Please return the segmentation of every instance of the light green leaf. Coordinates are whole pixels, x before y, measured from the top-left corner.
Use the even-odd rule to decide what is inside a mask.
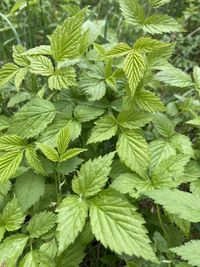
[[[27,74],[28,70],[27,68],[20,68],[17,72],[15,76],[15,85],[18,92],[20,88],[20,87],[22,83],[25,78],[26,74]]]
[[[132,256],[142,257],[147,260],[154,261],[156,260],[156,258],[152,248],[149,243],[151,243],[147,235],[147,231],[143,225],[144,221],[140,214],[136,212],[136,209],[126,200],[118,195],[114,196],[104,195],[103,193],[96,197],[91,200],[90,217],[91,222],[92,230],[97,240],[99,240],[104,246],[109,248],[119,254],[125,253],[126,254]]]
[[[36,136],[46,128],[49,123],[51,123],[55,116],[55,108],[53,104],[47,100],[42,99],[38,98],[36,98],[24,105],[19,112],[17,112],[15,116],[9,129],[9,133],[13,133],[22,137],[24,137],[28,138]]]
[[[85,122],[93,120],[97,118],[103,114],[104,112],[104,110],[96,107],[85,105],[77,105],[74,110],[74,116],[76,119],[77,120],[81,122]]]
[[[45,181],[43,176],[38,175],[31,171],[28,171],[21,175],[22,176],[17,177],[15,187],[16,193],[22,208],[24,209],[22,210],[26,210],[36,203],[44,193],[45,189]]]
[[[0,70],[0,86],[3,86],[4,85],[11,80],[12,80],[12,79],[16,74],[19,69],[20,68],[16,65],[12,63],[8,63],[4,65]]]
[[[167,43],[165,43],[155,39],[153,39],[150,37],[141,37],[135,42],[133,48],[138,51],[141,51],[146,53],[151,52],[155,52],[160,50],[161,49],[169,47],[169,44]]]
[[[140,111],[128,110],[122,110],[124,111],[120,112],[117,118],[118,124],[123,127],[129,129],[136,129],[140,128],[144,126],[151,121],[151,117],[148,113]]]
[[[198,179],[198,180],[191,183],[190,185],[190,189],[194,196],[197,196],[195,197],[200,198],[200,179]]]
[[[54,73],[48,80],[48,82],[49,88],[53,90],[54,89],[58,90],[67,89],[71,86],[75,86],[76,84],[76,74],[74,68],[59,68],[61,69],[57,69]]]
[[[174,133],[175,129],[173,128],[175,128],[171,121],[163,114],[159,113],[157,114],[155,114],[152,121],[156,130],[157,130],[159,134],[167,138],[167,137],[171,137]]]
[[[189,138],[188,136],[181,134],[177,134],[173,135],[170,139],[170,140],[174,147],[176,147],[176,148],[179,152],[187,155],[191,155],[193,158],[194,154],[194,151],[192,147],[192,143]]]
[[[148,145],[146,141],[141,133],[141,131],[137,130],[125,130],[120,135],[117,144],[117,151],[121,160],[130,168],[134,171],[138,173],[139,175],[143,176],[147,169],[150,161],[150,157]]]
[[[146,18],[142,26],[141,26],[144,31],[151,34],[158,34],[174,32],[180,32],[184,30],[182,26],[173,18],[167,15],[160,14],[156,14]]]
[[[57,226],[58,235],[59,251],[60,253],[70,245],[70,244],[74,242],[79,233],[83,229],[88,213],[88,209],[87,205],[84,201],[84,200],[76,196],[71,196],[64,198],[57,210],[58,214],[58,228]]]
[[[10,267],[15,267],[18,259],[19,257],[22,253],[27,242],[28,238],[26,235],[22,234],[17,234],[6,238],[0,245],[0,262],[2,265],[5,264]]]
[[[161,68],[163,69],[155,75],[155,78],[160,81],[172,86],[184,88],[184,87],[188,87],[192,86],[192,80],[189,74],[188,74],[177,68],[169,64],[166,66]]]
[[[142,80],[144,76],[147,66],[147,62],[146,58],[144,54],[137,51],[133,51],[129,53],[125,59],[124,64],[124,71],[128,80],[129,85],[131,94],[131,96],[134,96],[135,91],[138,86]]]
[[[96,158],[92,161],[92,160],[87,161],[84,165],[82,165],[80,170],[77,175],[77,177],[74,177],[72,184],[73,191],[81,196],[83,195],[85,197],[90,197],[97,194],[102,188],[108,180],[108,176],[111,170],[111,166],[114,155],[114,153],[109,153],[111,154],[106,154],[105,156]]]
[[[0,205],[1,203],[7,195],[11,187],[11,185],[10,181],[6,181],[8,182],[2,183],[0,185]]]
[[[6,181],[14,175],[18,168],[22,160],[23,156],[23,152],[21,151],[11,151],[13,152],[9,152],[0,157],[0,183],[2,183]]]
[[[193,75],[197,88],[200,89],[200,68],[197,66],[195,66],[193,70]]]
[[[1,223],[5,228],[8,231],[14,231],[19,229],[25,218],[25,217],[22,212],[21,208],[17,199],[15,197],[14,199],[9,202],[8,202],[3,211],[1,217]]]
[[[128,54],[132,49],[128,44],[124,43],[119,43],[110,50],[106,52],[107,53],[103,56],[106,58],[114,58],[124,56]]]
[[[40,159],[37,154],[36,150],[33,146],[29,145],[29,147],[28,145],[25,151],[25,156],[28,163],[37,173],[45,176],[46,174],[46,173],[43,167]]]
[[[47,242],[43,243],[40,247],[40,251],[44,254],[48,256],[49,258],[54,259],[57,254],[57,243],[55,238],[53,238],[53,239]]]
[[[69,126],[65,126],[67,127],[63,127],[59,132],[57,136],[57,144],[58,152],[60,155],[64,154],[64,153],[66,150],[69,144],[70,140],[70,130]]]
[[[19,103],[24,102],[31,99],[31,95],[27,92],[18,92],[18,93],[10,97],[9,102],[8,100],[7,106],[8,108],[12,108],[18,105]]]
[[[154,8],[158,8],[165,4],[169,3],[171,0],[148,0],[150,5]]]
[[[22,67],[27,67],[29,64],[30,63],[29,60],[28,60],[26,55],[23,54],[27,51],[26,50],[22,45],[16,45],[18,46],[13,46],[13,59],[16,64]]]
[[[43,76],[49,76],[53,74],[54,70],[54,69],[53,65],[51,61],[48,57],[40,55],[35,56],[29,57],[30,62],[31,62],[30,66],[30,70],[32,73],[39,74]]]
[[[20,262],[19,265],[19,267],[39,267],[37,266],[46,267],[55,267],[55,265],[53,261],[45,254],[39,251],[34,250],[29,252],[28,252]]]
[[[150,192],[147,193],[148,196],[153,199],[158,204],[162,205],[167,212],[178,215],[181,218],[189,221],[190,222],[199,222],[200,220],[200,204],[198,198],[193,195],[193,194],[186,192],[181,191],[176,189],[172,190],[166,188],[164,189],[158,189],[154,191]]]
[[[101,142],[105,140],[109,140],[110,138],[116,134],[118,126],[117,127],[117,122],[115,118],[111,113],[110,115],[106,115],[100,118],[99,120],[95,121],[95,127],[92,129],[91,134],[88,140],[87,144],[99,142]]]
[[[51,46],[52,55],[56,61],[63,61],[67,59],[75,58],[75,57],[79,56],[79,50],[81,38],[82,26],[84,18],[85,13],[86,9],[83,9],[74,16],[66,19],[63,24],[58,26],[54,32],[49,38]]]
[[[37,143],[37,146],[47,158],[51,161],[55,162],[59,161],[59,157],[58,153],[55,148],[52,147],[52,146],[40,143]]]
[[[105,81],[102,80],[98,78],[94,77],[86,76],[82,76],[80,82],[80,88],[83,93],[87,96],[89,101],[94,101],[99,100],[104,97],[104,96],[106,92],[106,86]]]
[[[0,150],[6,151],[10,151],[14,150],[15,151],[19,150],[19,151],[23,149],[24,147],[25,149],[26,144],[25,140],[20,137],[16,135],[5,135],[0,137]]]
[[[200,247],[200,240],[192,240],[179,247],[169,249],[175,253],[183,259],[183,260],[188,261],[188,263],[194,266],[200,267],[200,253],[199,255]]]
[[[45,211],[34,215],[29,222],[27,229],[29,233],[32,238],[38,238],[42,235],[48,232],[55,226],[56,220],[56,215],[50,212],[46,211]]]
[[[87,150],[88,149],[75,148],[73,148],[68,150],[63,154],[61,155],[59,161],[61,162],[72,158],[73,157],[74,157]]]
[[[41,45],[30,49],[23,53],[25,56],[40,55],[51,55],[51,47],[48,45]]]

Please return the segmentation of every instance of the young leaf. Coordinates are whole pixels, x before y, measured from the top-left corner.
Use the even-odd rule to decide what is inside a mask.
[[[26,210],[36,203],[44,193],[45,189],[45,181],[43,176],[38,175],[31,171],[28,171],[21,175],[22,176],[17,177],[15,187],[16,193],[20,203],[23,210]]]
[[[76,84],[76,74],[74,68],[62,68],[58,69],[49,77],[48,82],[49,87],[52,91],[54,89],[58,90],[67,89],[71,86],[75,86]]]
[[[57,144],[58,152],[60,155],[64,154],[64,153],[68,147],[70,140],[70,131],[69,126],[65,126],[67,127],[63,127],[59,132],[57,136]]]
[[[92,130],[91,134],[88,140],[87,144],[99,142],[101,142],[105,140],[109,140],[110,138],[116,134],[118,128],[117,123],[117,121],[113,115],[106,115],[102,117],[99,120],[95,121],[95,125],[96,125]]]
[[[81,196],[83,195],[85,197],[90,197],[97,194],[102,188],[105,184],[108,179],[108,176],[110,172],[111,168],[112,161],[114,156],[114,153],[110,153],[102,157],[95,158],[93,161],[89,160],[83,165],[82,165],[80,170],[78,173],[77,177],[74,178],[72,184],[73,191]]]
[[[131,95],[134,96],[135,91],[138,86],[142,80],[142,79],[144,76],[147,66],[147,62],[146,58],[144,54],[137,51],[133,51],[129,53],[125,59],[124,64],[124,71],[127,77],[130,89]]]
[[[24,147],[25,149],[26,144],[25,140],[20,137],[16,135],[5,135],[0,137],[0,150],[7,151],[14,151],[12,150],[16,151],[19,150],[19,151],[23,149]]]
[[[154,8],[158,8],[163,5],[168,3],[172,0],[149,0],[149,4]]]
[[[34,215],[29,222],[27,229],[29,233],[32,238],[38,238],[42,235],[48,232],[55,226],[56,220],[56,215],[50,212],[48,212],[44,211]]]
[[[40,143],[37,143],[38,148],[42,151],[42,152],[50,161],[57,162],[59,161],[59,156],[57,151],[52,146]]]
[[[27,51],[26,50],[22,45],[15,45],[17,46],[13,46],[13,59],[16,64],[22,67],[26,67],[29,66],[29,62],[30,64],[29,60],[28,60],[26,55],[23,54]]]
[[[56,257],[57,253],[57,243],[55,238],[53,238],[53,239],[49,241],[44,243],[41,245],[39,250],[41,250],[39,251],[46,255],[50,258],[53,259]]]
[[[49,123],[51,123],[55,116],[55,108],[53,104],[47,100],[42,99],[38,98],[35,98],[23,106],[21,110],[15,115],[10,128],[9,127],[9,132],[18,135],[22,137],[28,138],[36,136],[46,128]]]
[[[37,173],[45,176],[46,174],[46,173],[43,167],[40,159],[37,154],[36,150],[33,146],[29,145],[30,146],[27,146],[25,151],[25,155],[27,162]]]
[[[20,255],[22,254],[28,239],[28,238],[26,235],[22,234],[17,234],[6,238],[0,245],[0,261],[1,265],[7,264],[5,265],[8,266],[12,267],[16,266],[17,261]]]
[[[86,75],[82,77],[81,78],[80,83],[79,83],[81,91],[87,96],[89,101],[94,101],[99,100],[104,97],[104,96],[106,92],[106,82],[101,79],[94,77],[90,77],[88,74],[86,77]]]
[[[141,37],[141,38],[137,40],[134,44],[133,48],[138,51],[141,51],[146,53],[159,51],[160,49],[169,47],[169,44],[167,43],[165,43],[155,39],[153,39],[150,37]]]
[[[148,144],[139,130],[125,130],[120,135],[117,144],[117,151],[121,160],[130,168],[137,173],[142,176],[146,171],[150,161],[150,157],[149,153]]]
[[[30,66],[30,70],[32,73],[39,74],[43,76],[49,76],[53,74],[54,70],[54,68],[51,61],[48,57],[40,55],[36,56],[29,57],[30,62],[31,62]]]
[[[0,70],[0,86],[3,86],[4,85],[11,80],[12,80],[12,79],[16,74],[19,69],[20,68],[16,65],[12,63],[8,63],[4,65]]]
[[[0,157],[0,182],[2,183],[6,181],[14,175],[18,168],[22,160],[23,156],[23,152],[21,151],[11,151],[13,152],[9,152]]]
[[[184,260],[186,261],[193,266],[195,266],[199,267],[200,265],[200,253],[199,255],[200,247],[200,240],[193,240],[189,242],[188,242],[183,245],[179,247],[171,248],[170,250],[175,253],[179,256]]]
[[[147,230],[143,227],[144,221],[140,214],[135,211],[136,210],[128,201],[121,197],[117,194],[112,196],[107,196],[102,193],[97,197],[91,199],[90,218],[91,222],[92,230],[97,240],[99,240],[104,246],[109,248],[119,254],[124,253],[131,256],[143,257],[144,259],[152,261],[156,261],[156,258],[152,248],[149,243],[151,243],[147,235]]]
[[[77,120],[81,122],[85,122],[93,120],[97,118],[103,114],[104,112],[104,110],[99,108],[87,105],[77,105],[74,110],[74,116]]]
[[[61,162],[72,158],[73,157],[74,157],[87,150],[88,149],[73,148],[68,150],[63,154],[61,155],[59,161]]]
[[[179,215],[180,218],[187,220],[190,222],[199,222],[200,220],[200,204],[197,197],[190,193],[185,192],[175,189],[176,190],[172,190],[165,188],[164,189],[160,189],[150,192],[147,193],[148,196],[154,200],[157,204],[163,205],[167,212]]]
[[[19,263],[19,267],[35,267],[39,266],[46,267],[54,267],[55,265],[53,261],[45,254],[41,252],[36,250],[31,250],[33,251],[28,252]]]
[[[58,233],[59,253],[63,252],[63,250],[67,248],[70,244],[74,242],[79,233],[83,228],[85,224],[86,219],[88,215],[88,209],[87,204],[84,202],[85,201],[77,196],[70,196],[63,199],[63,200],[60,205],[57,209],[58,215],[58,225],[57,229]]]
[[[3,211],[1,217],[1,222],[7,231],[14,231],[19,229],[25,218],[25,217],[23,214],[20,206],[17,199],[15,197],[14,199],[9,202],[8,202]]]
[[[28,69],[26,68],[20,68],[17,72],[15,76],[15,86],[17,90],[18,91],[19,91],[20,87],[28,72]]]
[[[197,66],[195,66],[193,70],[193,75],[196,85],[197,89],[200,89],[200,68]]]
[[[106,52],[107,53],[103,56],[106,58],[115,58],[127,55],[130,51],[131,52],[132,49],[128,44],[124,43],[119,43],[110,50]]]
[[[164,115],[160,113],[155,115],[154,116],[152,121],[153,123],[155,128],[158,132],[161,135],[167,138],[167,137],[171,137],[174,133],[175,129],[174,131],[174,126],[170,120]]]

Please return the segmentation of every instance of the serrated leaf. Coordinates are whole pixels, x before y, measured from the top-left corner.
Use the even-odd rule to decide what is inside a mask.
[[[5,264],[10,267],[15,267],[16,265],[16,263],[19,257],[22,253],[27,242],[28,238],[26,235],[22,234],[17,234],[6,238],[0,245],[0,262],[3,266]]]
[[[120,158],[127,166],[140,175],[143,176],[147,169],[150,161],[150,156],[147,142],[146,141],[143,136],[139,130],[125,130],[120,135],[117,144],[117,154],[118,152]]]
[[[24,214],[22,212],[21,208],[17,199],[16,198],[8,202],[3,211],[1,217],[1,223],[5,228],[8,231],[14,231],[19,229],[25,218]]]
[[[12,80],[12,79],[16,74],[19,69],[20,68],[16,65],[12,63],[8,63],[4,65],[0,70],[0,86],[3,86],[4,85],[11,80]]]
[[[0,157],[0,183],[2,183],[6,181],[14,175],[18,168],[22,160],[23,156],[23,152],[21,151],[11,151],[13,152],[9,152]]]
[[[0,185],[0,205],[1,203],[6,196],[7,196],[7,194],[9,191],[11,187],[11,185],[10,181],[6,181],[8,182],[2,183]]]
[[[179,256],[184,260],[186,261],[193,266],[195,266],[200,267],[200,253],[199,255],[200,247],[200,240],[192,240],[179,247],[171,248],[170,250],[175,253]]]
[[[173,135],[170,139],[170,140],[174,147],[176,147],[177,150],[181,153],[188,155],[194,156],[194,151],[192,147],[192,143],[189,138],[188,136],[181,134],[177,134]]]
[[[67,127],[63,127],[59,132],[57,136],[57,145],[58,151],[60,155],[64,154],[64,153],[68,147],[70,140],[70,131],[69,126],[65,126]]]
[[[27,92],[18,92],[18,93],[10,97],[9,102],[8,100],[7,106],[8,108],[12,108],[18,105],[18,104],[27,100],[30,100],[31,99],[31,95]]]
[[[131,48],[128,44],[124,43],[119,43],[110,50],[105,53],[104,57],[107,58],[114,58],[124,56],[128,54],[131,50]]]
[[[81,78],[80,83],[80,88],[83,93],[87,96],[89,101],[94,101],[99,100],[104,97],[104,96],[106,92],[106,86],[105,81],[104,81],[100,79],[95,77],[85,76]]]
[[[127,56],[124,61],[124,71],[128,80],[130,92],[131,92],[131,96],[134,96],[135,91],[138,86],[142,80],[144,76],[147,66],[147,62],[146,57],[144,54],[137,51],[131,51]]]
[[[161,68],[163,69],[155,75],[155,78],[160,81],[172,86],[184,88],[184,87],[188,87],[192,86],[192,80],[189,74],[188,74],[177,68],[169,64],[166,66]]]
[[[92,129],[91,134],[87,142],[87,144],[99,142],[101,142],[105,140],[109,140],[110,138],[116,134],[118,128],[116,119],[115,118],[113,115],[108,115],[101,117],[99,120],[95,121],[95,127]]]
[[[25,156],[28,163],[37,173],[42,175],[46,175],[46,173],[43,167],[40,159],[37,154],[36,149],[32,146],[28,145],[25,151]]]
[[[58,215],[58,228],[57,226],[58,235],[59,253],[60,253],[65,249],[72,243],[73,243],[79,233],[83,229],[88,213],[88,209],[87,205],[84,201],[84,200],[76,196],[70,196],[65,198],[57,209]]]
[[[93,120],[97,118],[103,114],[104,112],[104,110],[96,107],[85,105],[77,105],[74,110],[74,116],[76,119],[77,120],[81,122],[85,122]]]
[[[61,162],[72,158],[73,157],[74,157],[87,150],[88,149],[75,148],[73,148],[66,151],[66,152],[61,155],[59,161]]]
[[[136,92],[134,96],[133,103],[133,104],[135,103],[139,108],[148,112],[155,112],[164,111],[165,109],[165,107],[158,97],[152,92],[144,90],[139,90],[141,91]]]
[[[38,98],[36,98],[24,105],[19,112],[17,112],[13,119],[12,123],[9,129],[9,133],[13,133],[22,137],[24,137],[28,138],[36,136],[46,128],[49,123],[51,123],[55,116],[55,108],[53,104],[47,100],[42,99]]]
[[[102,188],[105,184],[108,179],[108,176],[110,172],[111,168],[112,161],[114,156],[114,152],[109,154],[104,155],[106,156],[95,158],[92,162],[92,160],[87,161],[84,165],[82,165],[80,170],[77,174],[77,176],[73,178],[72,185],[73,191],[81,196],[83,195],[85,197],[90,197],[97,194]]]
[[[36,267],[40,266],[45,267],[54,267],[55,265],[53,261],[45,254],[39,251],[35,250],[28,252],[19,263],[19,267]]]
[[[38,238],[42,235],[48,232],[55,226],[56,220],[56,215],[50,212],[46,211],[45,211],[34,215],[31,219],[28,224],[27,229],[29,233],[32,238]]]
[[[158,8],[165,4],[169,3],[171,0],[149,0],[149,4],[154,8]]]
[[[92,230],[97,240],[99,240],[104,246],[109,248],[119,254],[125,253],[126,254],[132,256],[142,257],[147,260],[154,261],[156,260],[156,258],[152,248],[149,243],[151,243],[147,235],[147,230],[143,227],[144,221],[140,214],[137,213],[135,208],[126,200],[124,198],[120,198],[119,195],[113,196],[107,196],[102,193],[100,196],[96,197],[91,200],[90,217],[91,222]]]
[[[13,46],[13,59],[16,64],[23,67],[27,67],[29,64],[29,60],[28,60],[26,55],[23,54],[27,51],[26,50],[22,45],[16,45],[18,46]]]
[[[141,37],[135,42],[133,48],[138,51],[141,51],[146,53],[159,51],[161,49],[166,48],[170,45],[167,43],[165,43],[155,39],[153,39],[150,37]]]
[[[40,55],[51,55],[51,47],[48,45],[41,45],[30,49],[23,53],[25,56]]]
[[[167,15],[160,14],[156,14],[146,18],[142,26],[142,29],[146,32],[152,34],[158,34],[174,32],[180,32],[184,30],[182,26],[173,18]]]
[[[62,68],[58,69],[49,77],[48,82],[49,88],[53,90],[54,89],[58,90],[67,89],[71,86],[75,86],[76,84],[76,74],[74,68],[70,68],[71,67],[67,68]]]
[[[184,192],[176,189],[172,190],[165,188],[163,189],[158,189],[154,191],[150,192],[147,193],[148,196],[153,199],[158,204],[162,205],[167,212],[178,215],[181,218],[189,221],[190,222],[199,222],[200,220],[200,204],[197,197],[190,193]]]
[[[21,85],[26,76],[27,72],[28,74],[28,69],[26,68],[20,68],[17,72],[15,76],[15,85],[18,92],[19,90]]]
[[[159,134],[167,138],[171,137],[174,133],[175,129],[174,130],[174,125],[172,123],[164,114],[158,113],[159,114],[155,114],[152,121],[156,130],[157,130]]]
[[[30,63],[30,71],[35,74],[39,74],[43,76],[49,76],[53,74],[54,70],[54,69],[53,65],[51,61],[48,57],[40,55],[35,56],[29,57]]]
[[[117,118],[118,124],[123,127],[129,129],[136,129],[140,128],[144,126],[151,121],[151,117],[148,113],[140,111],[128,110],[122,110],[124,111],[120,112]]]
[[[193,70],[193,75],[197,88],[200,89],[200,68],[197,66],[195,66]]]
[[[26,210],[36,203],[44,193],[45,189],[45,181],[43,176],[38,175],[31,171],[28,171],[21,175],[22,176],[17,177],[15,187],[16,193],[19,201],[23,210]]]
[[[13,151],[22,150],[24,147],[25,149],[26,144],[25,140],[20,137],[16,135],[5,135],[0,137],[0,150],[7,151],[11,151],[15,150]]]
[[[56,61],[63,61],[67,59],[75,58],[75,57],[79,56],[79,50],[81,38],[82,26],[84,18],[85,13],[85,9],[81,10],[83,11],[78,12],[75,16],[67,18],[62,25],[59,25],[54,32],[49,38],[51,46],[52,55]]]
[[[76,171],[76,170],[78,167],[83,161],[81,158],[77,157],[73,157],[73,158],[66,160],[68,161],[62,162],[59,164],[59,172],[64,175],[68,175],[73,172]]]
[[[57,254],[57,244],[56,239],[53,238],[53,239],[47,242],[43,243],[40,247],[40,251],[44,254],[48,256],[49,258],[54,259]]]
[[[42,152],[50,161],[57,162],[59,161],[59,157],[58,153],[55,148],[52,147],[52,146],[40,143],[37,143],[37,146]]]

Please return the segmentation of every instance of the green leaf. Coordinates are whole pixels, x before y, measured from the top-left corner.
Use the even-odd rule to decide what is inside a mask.
[[[25,140],[20,137],[16,135],[5,135],[0,137],[0,150],[6,151],[10,151],[14,150],[15,151],[19,150],[19,151],[23,149],[24,147],[25,149],[26,144]]]
[[[169,47],[169,44],[167,43],[165,43],[155,39],[153,39],[150,37],[141,37],[135,42],[133,48],[138,51],[141,51],[146,53],[159,51],[161,49]]]
[[[39,74],[43,76],[49,76],[53,74],[54,70],[54,68],[51,61],[48,57],[40,55],[36,56],[29,57],[30,62],[31,62],[30,66],[30,70],[32,73]]]
[[[100,191],[107,181],[108,180],[108,176],[111,170],[111,166],[114,155],[114,153],[109,153],[111,154],[106,154],[105,156],[96,158],[92,161],[92,160],[87,161],[84,165],[82,165],[80,170],[77,175],[78,176],[73,178],[72,185],[73,191],[81,196],[83,195],[85,197],[90,197],[95,195]]]
[[[11,80],[12,80],[12,79],[16,74],[19,69],[19,67],[12,63],[8,63],[4,65],[0,70],[0,85],[1,87]]]
[[[87,151],[87,149],[73,148],[68,150],[63,154],[61,155],[59,161],[61,162],[72,158],[73,157],[74,157],[85,151]]]
[[[31,95],[27,92],[18,92],[18,93],[10,97],[9,102],[8,100],[7,106],[8,108],[12,108],[18,105],[19,103],[24,102],[31,99]]]
[[[67,127],[63,127],[59,132],[57,136],[57,144],[58,152],[60,155],[64,154],[64,153],[68,147],[70,140],[70,131],[69,126],[65,126]]]
[[[0,183],[2,183],[6,181],[14,175],[18,168],[22,160],[23,156],[23,152],[21,151],[11,151],[13,152],[9,152],[0,157]]]
[[[165,4],[169,3],[171,0],[148,0],[150,5],[154,8],[158,8]]]
[[[48,232],[55,226],[56,220],[56,215],[50,212],[46,211],[45,211],[34,215],[29,222],[27,229],[29,233],[32,238],[38,238],[42,235]]]
[[[84,200],[76,196],[70,196],[63,199],[63,200],[60,205],[57,209],[58,215],[58,228],[57,226],[58,235],[59,251],[60,253],[65,249],[72,243],[74,242],[79,233],[83,228],[85,224],[86,219],[88,215],[88,209],[87,205],[84,201]]]
[[[19,265],[19,267],[36,267],[40,266],[45,267],[55,267],[55,265],[50,258],[46,255],[39,251],[34,250],[29,252],[28,252],[20,262]]]
[[[8,182],[2,183],[0,185],[0,205],[1,203],[7,195],[11,187],[11,185],[10,181],[6,181]]]
[[[129,85],[131,94],[131,96],[134,96],[135,91],[138,86],[142,80],[144,76],[147,66],[147,62],[146,58],[144,54],[137,51],[133,51],[129,53],[125,59],[124,64],[124,71],[128,80]]]
[[[74,116],[76,119],[77,120],[81,122],[85,122],[93,120],[97,118],[103,114],[104,112],[104,110],[96,107],[85,105],[77,105],[74,110]]]
[[[19,112],[17,112],[13,119],[12,123],[9,129],[9,133],[13,133],[22,137],[28,138],[37,136],[37,135],[45,129],[49,123],[51,123],[55,116],[55,109],[54,105],[50,102],[46,100],[38,98],[36,98],[24,105]]]
[[[30,49],[23,53],[25,56],[40,55],[51,55],[51,47],[48,45],[41,45]]]
[[[193,70],[193,75],[196,85],[197,89],[200,89],[200,68],[197,66],[195,66]]]
[[[151,142],[149,147],[151,156],[151,168],[154,168],[159,165],[162,161],[166,160],[171,156],[175,155],[176,154],[176,150],[174,146],[168,141],[163,139],[158,139],[156,140]]]
[[[40,159],[37,154],[36,150],[33,146],[29,145],[29,147],[28,145],[25,151],[25,155],[27,162],[37,173],[45,176],[46,174],[46,173],[43,167]]]
[[[142,257],[147,260],[154,261],[156,260],[156,258],[152,248],[149,243],[151,243],[147,235],[147,230],[143,227],[144,221],[140,214],[136,212],[136,209],[128,201],[121,197],[117,194],[112,196],[101,193],[98,197],[91,199],[90,218],[91,222],[92,230],[97,240],[99,240],[104,246],[109,248],[119,254],[125,253],[126,254],[132,256]]]
[[[99,120],[95,121],[95,127],[92,129],[91,134],[87,142],[87,144],[99,142],[101,142],[105,140],[108,140],[117,133],[118,125],[117,127],[117,122],[114,116],[110,114],[111,115],[106,115],[100,118]]]
[[[15,86],[17,90],[18,92],[19,90],[21,85],[26,76],[27,72],[28,74],[28,69],[26,68],[20,68],[17,72],[15,76]]]
[[[138,0],[121,0],[119,1],[120,5],[120,8],[124,17],[127,22],[134,26],[138,26],[142,24],[144,20],[144,10],[141,4],[138,3]]]
[[[25,218],[25,217],[22,212],[21,208],[17,199],[15,197],[14,199],[9,202],[8,202],[3,211],[1,217],[1,222],[7,231],[14,231],[19,229]]]
[[[30,63],[29,60],[28,60],[26,55],[23,54],[27,51],[26,50],[22,45],[16,45],[18,46],[13,46],[13,56],[14,62],[18,65],[22,67],[27,67],[29,64]]]
[[[170,139],[170,140],[174,147],[176,147],[176,148],[179,152],[187,155],[191,155],[193,158],[194,154],[194,151],[192,147],[192,143],[189,138],[188,136],[181,134],[177,134],[173,135]]]
[[[186,73],[179,69],[172,66],[173,65],[168,64],[167,66],[161,68],[163,69],[155,75],[155,78],[160,81],[172,86],[184,88],[184,87],[188,87],[192,86],[192,80],[189,74]]]
[[[45,189],[45,182],[44,177],[36,174],[32,171],[28,171],[21,175],[22,176],[17,177],[15,186],[16,192],[18,198],[22,208],[24,209],[22,210],[26,210],[36,203],[44,193]]]
[[[151,121],[151,116],[145,112],[139,111],[129,110],[125,110],[121,112],[120,112],[117,118],[118,124],[123,127],[129,129],[136,129],[140,128],[144,126]]]
[[[155,128],[158,132],[161,135],[167,138],[168,137],[169,137],[173,135],[175,130],[174,127],[174,126],[170,120],[163,114],[159,113],[159,114],[154,115],[152,122],[153,122]]]
[[[152,92],[144,90],[139,90],[139,91],[135,93],[133,101],[133,105],[135,104],[139,108],[145,111],[150,112],[155,112],[164,111],[165,109],[164,105],[163,104],[157,96]]]
[[[18,259],[19,257],[22,253],[24,249],[27,242],[28,238],[26,235],[22,234],[17,234],[6,238],[0,245],[0,261],[1,265],[5,265],[11,267],[15,267]]]
[[[52,55],[56,61],[63,61],[67,59],[75,58],[75,57],[79,56],[79,50],[81,39],[82,26],[86,9],[83,9],[74,16],[66,19],[63,24],[58,26],[54,32],[49,38],[51,46]]]
[[[124,56],[128,54],[131,50],[131,48],[128,44],[124,43],[119,43],[110,50],[106,52],[107,53],[103,56],[106,58],[114,58]]]
[[[102,80],[98,78],[94,77],[86,76],[82,76],[80,82],[80,88],[83,93],[87,96],[89,101],[94,101],[99,100],[104,97],[104,96],[106,92],[106,86],[105,81]]]
[[[58,69],[53,73],[51,77],[49,77],[48,82],[49,88],[53,90],[54,89],[58,90],[67,89],[71,86],[76,86],[76,74],[74,68],[61,68],[59,69]]]
[[[169,249],[175,253],[179,256],[180,256],[182,260],[189,261],[187,262],[193,266],[195,266],[199,267],[200,265],[200,253],[199,255],[200,247],[200,240],[192,240],[179,247]]]
[[[55,238],[53,238],[53,239],[47,242],[43,243],[40,247],[40,251],[44,254],[48,256],[49,258],[54,259],[56,257],[57,253],[57,243]]]
[[[57,162],[59,161],[59,157],[58,153],[55,148],[52,147],[52,146],[40,143],[37,143],[37,146],[42,152],[50,161]]]
[[[142,26],[142,29],[146,32],[152,34],[158,34],[174,32],[180,32],[184,30],[182,26],[173,18],[167,15],[160,14],[156,14],[146,18]]]
[[[77,157],[73,157],[73,158],[66,160],[68,161],[62,162],[59,164],[59,170],[58,170],[61,174],[65,175],[69,175],[70,173],[74,172],[83,161],[81,158]]]
[[[194,181],[194,182],[190,184],[190,189],[194,196],[197,196],[195,197],[200,198],[200,179],[196,181]]]
[[[143,176],[149,166],[150,158],[148,146],[143,136],[139,130],[125,130],[120,135],[117,144],[117,151],[121,160],[130,168],[134,171],[138,173],[139,175]]]
[[[190,193],[184,192],[176,189],[172,190],[166,188],[164,189],[158,189],[154,191],[150,192],[147,193],[148,196],[153,199],[158,204],[162,205],[167,212],[178,215],[181,218],[189,221],[190,222],[199,222],[200,220],[200,204],[198,198],[193,195]]]

